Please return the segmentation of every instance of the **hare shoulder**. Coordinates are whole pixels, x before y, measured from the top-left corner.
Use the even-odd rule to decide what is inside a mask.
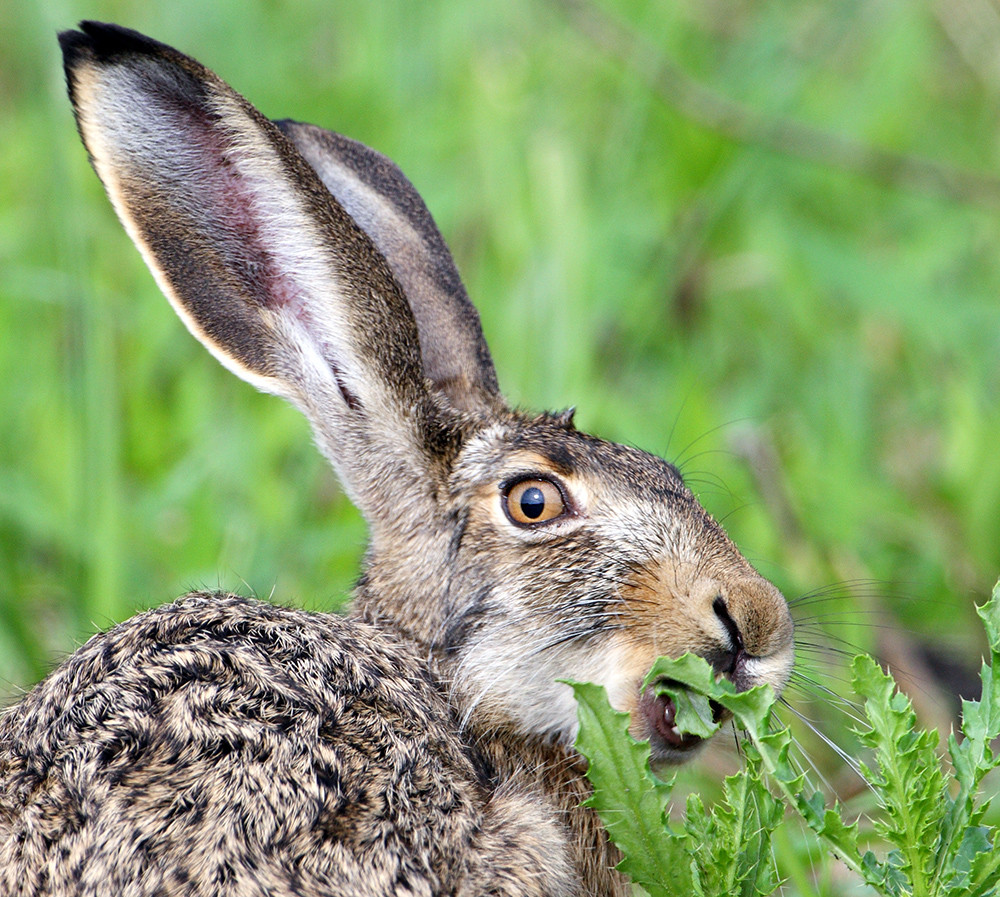
[[[46,680],[0,718],[0,888],[4,894],[124,893],[135,879],[144,879],[144,893],[290,894],[572,893],[561,827],[553,808],[539,792],[495,792],[496,771],[486,756],[456,737],[455,715],[442,688],[411,647],[360,621],[296,610],[227,595],[194,593],[94,636]]]

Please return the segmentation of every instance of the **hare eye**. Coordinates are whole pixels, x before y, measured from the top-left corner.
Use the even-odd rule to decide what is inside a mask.
[[[564,514],[566,510],[565,503],[558,487],[550,481],[539,479],[526,479],[517,482],[506,491],[503,496],[504,509],[511,522],[520,525],[529,525],[549,521]]]

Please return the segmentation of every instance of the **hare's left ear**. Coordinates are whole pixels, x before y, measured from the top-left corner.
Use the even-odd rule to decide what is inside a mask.
[[[335,465],[351,495],[372,522],[398,513],[400,497],[429,496],[432,483],[460,442],[465,409],[482,418],[501,403],[476,314],[464,294],[444,245],[418,196],[394,167],[360,151],[356,166],[345,142],[334,163],[314,154],[315,166],[346,185],[339,203],[291,140],[212,72],[180,52],[127,29],[85,21],[81,31],[61,34],[68,85],[81,135],[118,214],[171,303],[192,332],[230,369],[261,389],[290,399],[310,418],[320,446]]]
[[[425,376],[458,408],[470,410],[502,404],[494,366],[482,331],[478,313],[468,297],[450,253],[424,201],[405,175],[391,160],[363,144],[317,126],[288,120],[275,122],[319,175],[328,190],[371,238],[399,280],[418,325]]]

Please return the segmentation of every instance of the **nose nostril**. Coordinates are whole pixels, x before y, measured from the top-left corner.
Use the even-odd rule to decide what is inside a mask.
[[[729,613],[724,600],[720,594],[713,601],[713,611],[725,628],[729,636],[730,648],[728,652],[728,668],[723,671],[731,675],[735,672],[738,660],[744,652],[743,640],[739,628]]]

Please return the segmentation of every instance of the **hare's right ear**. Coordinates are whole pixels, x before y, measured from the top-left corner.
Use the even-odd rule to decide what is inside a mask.
[[[500,403],[495,376],[474,310],[461,291],[439,289],[449,278],[411,277],[417,293],[416,318],[400,284],[400,270],[442,271],[433,258],[445,244],[425,227],[395,226],[384,210],[394,211],[404,226],[423,219],[399,217],[399,203],[382,199],[377,181],[360,179],[352,192],[353,215],[378,221],[374,238],[339,204],[289,138],[214,74],[179,52],[126,29],[85,21],[81,31],[61,34],[67,80],[81,136],[118,214],[169,300],[192,332],[229,368],[261,389],[290,399],[308,415],[320,443],[365,514],[376,517],[390,490],[423,477],[455,443],[459,410],[485,411]]]
[[[420,194],[393,161],[361,143],[314,125],[287,120],[275,122],[319,175],[327,189],[376,244],[402,286],[419,328],[425,376],[457,407],[470,410],[482,405],[492,407],[501,400],[495,371],[476,310],[468,298],[450,253]]]

